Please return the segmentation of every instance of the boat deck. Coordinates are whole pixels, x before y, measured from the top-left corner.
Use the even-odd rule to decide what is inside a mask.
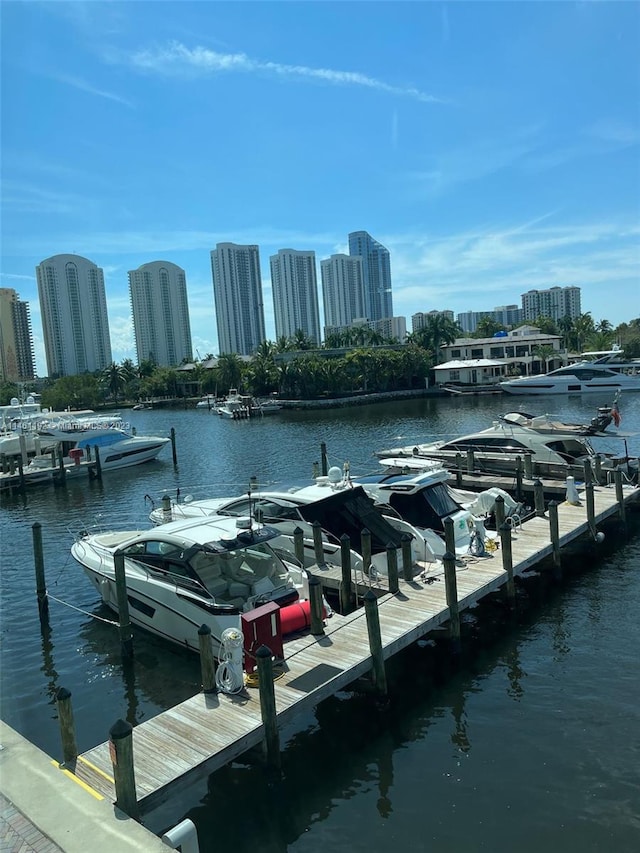
[[[237,696],[198,694],[134,728],[133,741],[137,799],[143,814],[163,803],[175,787],[220,768],[263,740],[259,690],[247,688]],[[326,621],[324,636],[303,635],[286,643],[283,673],[275,680],[275,698],[279,726],[330,696],[369,671],[372,664],[364,608],[345,615],[336,614]],[[426,574],[409,582],[401,580],[399,594],[382,593],[377,601],[384,657],[389,658],[446,622],[449,617],[442,566],[432,563]],[[485,558],[468,557],[456,572],[460,612],[506,584],[500,549]],[[514,532],[512,546],[514,576],[520,576],[552,553],[547,517],[533,517]],[[78,756],[75,772],[81,780],[110,800],[116,800],[108,740]],[[558,509],[561,548],[589,531],[585,507],[561,503]],[[594,491],[596,524],[620,512],[614,487],[596,487]],[[624,503],[638,500],[640,490],[624,486]]]

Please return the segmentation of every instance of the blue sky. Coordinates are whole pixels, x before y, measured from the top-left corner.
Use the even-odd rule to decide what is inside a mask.
[[[2,7],[2,261],[0,286],[13,288],[30,302],[39,374],[46,374],[34,266],[55,253],[76,252],[104,268],[114,360],[135,356],[126,272],[148,261],[167,259],[186,269],[194,349],[218,353],[209,253],[219,241],[260,244],[267,336],[275,338],[268,257],[281,248],[314,249],[318,260],[347,248],[347,232],[364,228],[391,250],[394,312],[399,317],[433,309],[482,310],[516,302],[528,288],[580,285],[583,310],[616,324],[640,315],[640,73],[640,4],[631,2],[259,2],[3,2]]]

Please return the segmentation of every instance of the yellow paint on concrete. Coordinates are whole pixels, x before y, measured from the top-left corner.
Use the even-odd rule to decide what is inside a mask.
[[[98,800],[102,800],[105,798],[86,783],[78,778],[68,770],[60,765],[57,761],[52,761],[51,763],[63,772],[66,776],[70,778],[85,790]]]

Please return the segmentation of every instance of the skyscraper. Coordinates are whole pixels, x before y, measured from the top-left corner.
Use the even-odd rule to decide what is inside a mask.
[[[270,258],[271,277],[274,308],[276,338],[285,337],[291,339],[299,329],[319,346],[321,341],[320,330],[315,251],[298,251],[290,249],[282,249]]]
[[[556,286],[546,290],[531,290],[521,296],[524,319],[531,322],[539,317],[549,317],[556,322],[566,316],[575,319],[581,314],[581,291],[579,287],[572,286],[562,287]]]
[[[35,379],[35,373],[32,330],[28,303],[20,300],[15,290],[7,288],[0,288],[0,376],[4,381],[15,382],[21,382]]]
[[[174,366],[192,358],[192,345],[187,298],[186,278],[184,270],[171,262],[155,261],[143,265],[128,273],[135,339],[138,363],[150,359],[160,366]]]
[[[390,268],[390,255],[388,250],[373,238],[365,231],[357,231],[349,234],[349,255],[358,256],[362,259],[362,273],[364,293],[365,311],[364,316],[370,320],[378,320],[393,317],[391,273]]]
[[[105,369],[112,360],[103,271],[88,259],[72,254],[60,254],[43,261],[36,267],[47,367],[50,376],[76,375]]]
[[[219,347],[220,354],[236,353],[242,355],[252,355],[260,343],[265,340],[265,330],[262,286],[258,245],[239,245],[231,243],[218,243],[215,250],[211,251],[212,274]]]
[[[330,258],[321,261],[321,278],[322,284],[325,328],[349,326],[356,319],[366,319],[362,275],[362,258],[341,254],[334,254]]]

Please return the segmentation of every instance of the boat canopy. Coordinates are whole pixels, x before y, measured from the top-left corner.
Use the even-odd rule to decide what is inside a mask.
[[[325,499],[298,507],[304,519],[311,523],[318,521],[322,528],[339,537],[345,534],[349,536],[352,550],[362,553],[361,532],[365,528],[371,533],[371,553],[376,554],[384,552],[389,543],[397,548],[401,547],[401,534],[381,514],[375,507],[373,500],[359,487],[334,493]]]

